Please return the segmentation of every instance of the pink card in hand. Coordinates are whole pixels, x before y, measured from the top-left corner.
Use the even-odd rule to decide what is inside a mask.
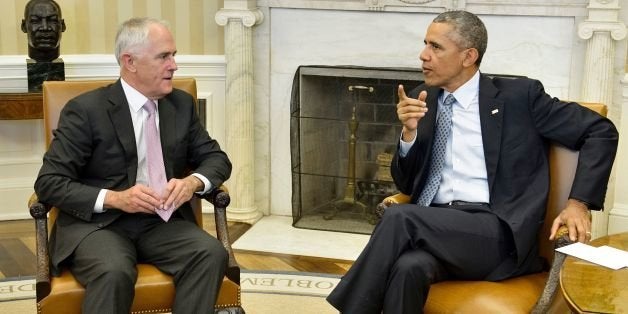
[[[175,210],[174,206],[169,207],[171,208],[160,209],[162,208],[156,208],[156,213],[166,222],[168,222],[171,216],[174,212]]]

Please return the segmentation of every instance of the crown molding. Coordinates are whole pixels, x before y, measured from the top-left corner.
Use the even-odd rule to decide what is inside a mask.
[[[586,16],[589,0],[546,0],[542,1],[534,0],[257,0],[257,7],[278,8],[336,10],[374,11],[393,12],[439,13],[448,10],[465,10],[482,15],[523,15],[546,16]]]

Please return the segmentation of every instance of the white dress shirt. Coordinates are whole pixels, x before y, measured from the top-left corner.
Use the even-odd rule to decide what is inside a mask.
[[[120,79],[129,107],[135,136],[136,144],[138,165],[136,179],[136,184],[142,184],[148,186],[148,171],[146,161],[146,145],[144,141],[143,129],[143,125],[149,113],[142,108],[148,99],[142,94],[122,79]],[[104,200],[107,189],[101,189],[95,203],[94,212],[100,213],[104,211]],[[200,179],[204,184],[204,189],[198,193],[204,193],[210,189],[211,184],[207,178],[194,172],[193,175]],[[158,132],[160,131],[159,126],[159,113],[157,109],[155,119]],[[158,102],[156,101],[156,108],[158,108]]]
[[[452,132],[447,141],[444,167],[442,173],[441,183],[432,203],[446,203],[456,200],[461,201],[489,203],[489,195],[486,166],[481,131],[479,109],[479,84],[480,72],[478,71],[470,80],[453,92],[456,101],[453,105]],[[400,139],[400,156],[405,157],[416,138],[409,142],[405,142]],[[449,92],[444,91],[437,102],[440,107]]]

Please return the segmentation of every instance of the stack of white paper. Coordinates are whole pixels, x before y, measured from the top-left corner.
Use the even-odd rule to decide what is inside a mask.
[[[580,258],[590,262],[616,270],[620,269],[624,267],[628,267],[628,252],[623,250],[608,246],[595,247],[578,242],[556,249],[556,250],[565,254]]]

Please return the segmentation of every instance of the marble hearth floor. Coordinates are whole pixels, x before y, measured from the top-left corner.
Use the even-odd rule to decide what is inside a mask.
[[[234,250],[240,250],[287,254],[295,255],[310,256],[353,261],[357,258],[363,248],[369,239],[369,235],[338,232],[322,231],[296,228],[292,226],[292,217],[280,216],[270,215],[272,216],[265,216],[235,241],[232,246]]]

